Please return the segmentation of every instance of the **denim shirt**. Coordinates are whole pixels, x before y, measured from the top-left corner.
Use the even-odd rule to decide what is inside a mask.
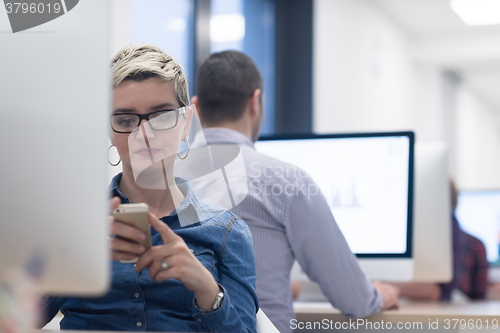
[[[186,243],[193,253],[212,274],[223,290],[224,296],[221,306],[216,311],[204,312],[195,307],[194,293],[186,288],[179,280],[171,279],[158,283],[151,278],[147,268],[139,272],[134,272],[134,264],[128,264],[112,261],[112,286],[107,294],[99,298],[69,298],[53,297],[44,299],[44,306],[47,316],[47,323],[59,310],[65,315],[60,324],[61,329],[84,330],[169,331],[196,332],[255,332],[258,303],[255,287],[256,276],[251,234],[245,222],[237,216],[228,211],[220,210],[199,202],[188,183],[177,183],[186,198],[172,214],[161,219],[171,227]],[[191,209],[201,218],[195,223],[181,228],[178,217],[186,209]],[[122,203],[130,202],[119,189],[121,173],[113,179],[110,188],[112,196],[119,196]],[[153,245],[163,244],[160,234],[151,228]]]

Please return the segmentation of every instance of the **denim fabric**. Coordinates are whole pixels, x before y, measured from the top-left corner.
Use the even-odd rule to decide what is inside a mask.
[[[190,291],[178,280],[171,279],[158,283],[151,279],[148,269],[135,273],[133,264],[126,264],[116,261],[112,261],[112,287],[105,296],[98,298],[46,298],[44,303],[48,322],[60,310],[65,316],[61,323],[61,329],[86,330],[168,331],[197,332],[255,332],[256,316],[258,301],[255,289],[256,276],[251,234],[245,222],[234,214],[198,202],[194,194],[186,182],[178,182],[180,189],[187,197],[172,214],[161,219],[171,227],[186,243],[193,253],[213,275],[225,294],[221,307],[213,312],[202,312],[194,305],[194,293]],[[202,220],[184,227],[180,226],[178,216],[184,209],[192,209]],[[129,200],[120,192],[118,185],[121,178],[121,173],[114,178],[110,188],[113,196],[119,196],[124,204]],[[163,245],[160,235],[152,228],[152,237],[153,245]]]

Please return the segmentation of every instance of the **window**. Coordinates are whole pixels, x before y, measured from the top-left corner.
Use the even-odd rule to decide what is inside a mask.
[[[275,107],[274,93],[275,79],[274,67],[275,50],[275,0],[211,0],[211,15],[210,26],[211,52],[218,52],[226,50],[238,50],[248,55],[253,59],[260,71],[264,81],[264,104],[265,114],[261,134],[266,135],[274,133],[275,123],[274,111]]]
[[[187,75],[190,86],[194,85],[194,79],[192,76],[194,65],[193,37],[193,12],[194,0],[130,0],[130,43],[133,44],[144,42],[150,43],[161,48],[168,54],[174,57],[184,68],[184,70]]]
[[[194,94],[196,66],[196,62],[208,55],[199,53],[217,52],[230,49],[241,51],[252,58],[261,72],[264,82],[264,106],[265,112],[262,130],[263,135],[273,134],[276,128],[275,109],[276,100],[275,93],[275,24],[276,0],[130,0],[130,44],[146,42],[159,46],[183,65],[188,78],[191,94]],[[210,17],[210,34],[195,36],[195,26],[197,14],[201,7],[206,18]],[[207,45],[206,49],[196,49],[195,45],[200,45],[200,40],[202,45]]]

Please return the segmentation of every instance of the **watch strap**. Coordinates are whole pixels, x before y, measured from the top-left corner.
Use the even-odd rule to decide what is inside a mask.
[[[196,298],[194,298],[194,302],[196,307],[197,308],[201,311],[205,312],[209,312],[217,310],[222,304],[224,297],[224,293],[222,288],[219,284],[219,292],[216,294],[214,303],[211,311],[205,311],[199,308]]]
[[[212,310],[216,310],[221,306],[224,296],[224,294],[222,290],[220,290],[216,295],[214,305],[213,303]]]

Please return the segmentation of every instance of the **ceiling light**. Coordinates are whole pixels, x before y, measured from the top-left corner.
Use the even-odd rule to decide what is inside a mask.
[[[469,26],[500,24],[500,0],[450,0],[449,3],[454,12]]]
[[[210,21],[210,39],[214,42],[218,43],[223,42],[235,42],[243,40],[245,33],[245,19],[243,15],[238,13],[233,14],[213,15]]]

